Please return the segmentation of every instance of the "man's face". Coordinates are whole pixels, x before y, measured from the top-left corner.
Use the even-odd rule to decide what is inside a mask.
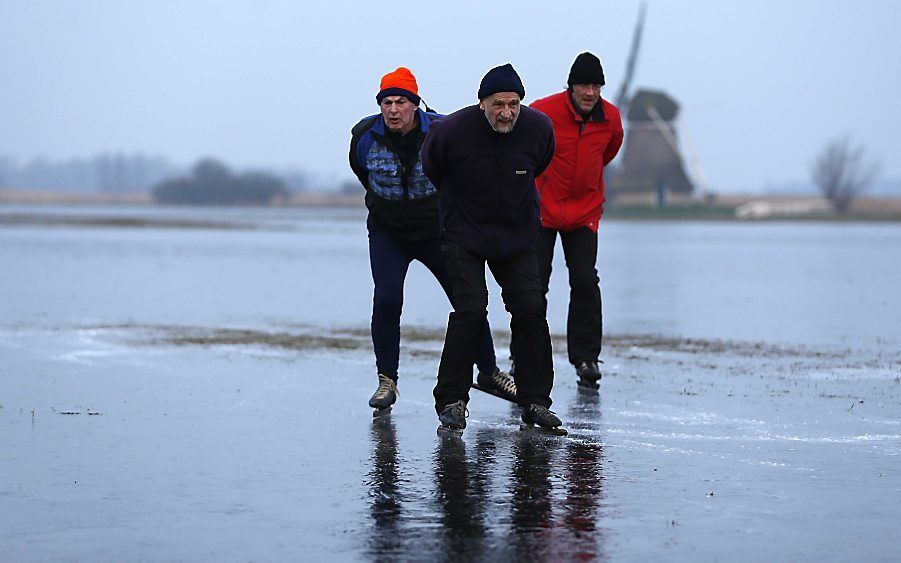
[[[600,84],[572,84],[572,98],[575,106],[579,108],[580,112],[584,114],[589,114],[599,100],[602,87]]]
[[[484,99],[479,102],[479,107],[485,114],[492,128],[499,133],[510,133],[514,127],[520,111],[520,98],[518,93],[514,92],[498,92]]]
[[[386,126],[391,132],[405,134],[412,130],[415,126],[415,116],[417,107],[404,96],[388,96],[383,98],[380,106],[382,115]]]

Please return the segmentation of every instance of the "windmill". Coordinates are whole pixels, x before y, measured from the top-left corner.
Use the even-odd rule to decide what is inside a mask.
[[[641,41],[647,4],[642,1],[631,45],[624,78],[616,98],[616,104],[626,118],[626,133],[625,142],[618,166],[612,172],[607,191],[612,199],[628,196],[641,196],[654,195],[658,204],[663,205],[671,195],[689,196],[697,191],[706,192],[706,183],[695,158],[687,158],[680,142],[677,124],[680,108],[678,102],[664,91],[641,88],[630,94],[629,90],[634,73]]]

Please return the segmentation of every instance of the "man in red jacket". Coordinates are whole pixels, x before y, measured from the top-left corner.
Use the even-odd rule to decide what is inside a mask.
[[[580,386],[598,390],[601,376],[598,366],[602,335],[601,294],[596,266],[598,224],[602,216],[605,197],[603,169],[616,155],[623,141],[623,130],[619,109],[599,96],[605,80],[601,61],[594,55],[585,51],[576,58],[570,70],[567,90],[536,101],[530,105],[549,116],[553,124],[556,140],[556,151],[551,164],[536,182],[540,197],[541,230],[536,248],[545,299],[545,307],[556,237],[559,233],[569,274],[570,296],[567,325],[568,360],[575,366]]]

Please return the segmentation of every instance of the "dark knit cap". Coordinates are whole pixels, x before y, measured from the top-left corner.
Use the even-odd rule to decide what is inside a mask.
[[[518,94],[522,100],[525,96],[525,91],[521,79],[511,64],[507,64],[493,68],[483,77],[477,95],[479,100],[482,100],[493,94],[500,92],[514,92]]]
[[[570,88],[575,84],[605,84],[605,78],[601,62],[598,57],[588,52],[585,52],[578,55],[573,64],[570,71],[567,83]]]

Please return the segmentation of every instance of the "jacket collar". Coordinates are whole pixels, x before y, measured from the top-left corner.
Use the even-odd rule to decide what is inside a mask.
[[[564,93],[566,100],[566,104],[565,104],[575,121],[588,122],[602,122],[607,120],[603,110],[603,99],[600,97],[595,105],[587,116],[583,116],[575,106],[572,99],[572,93],[568,88]]]

